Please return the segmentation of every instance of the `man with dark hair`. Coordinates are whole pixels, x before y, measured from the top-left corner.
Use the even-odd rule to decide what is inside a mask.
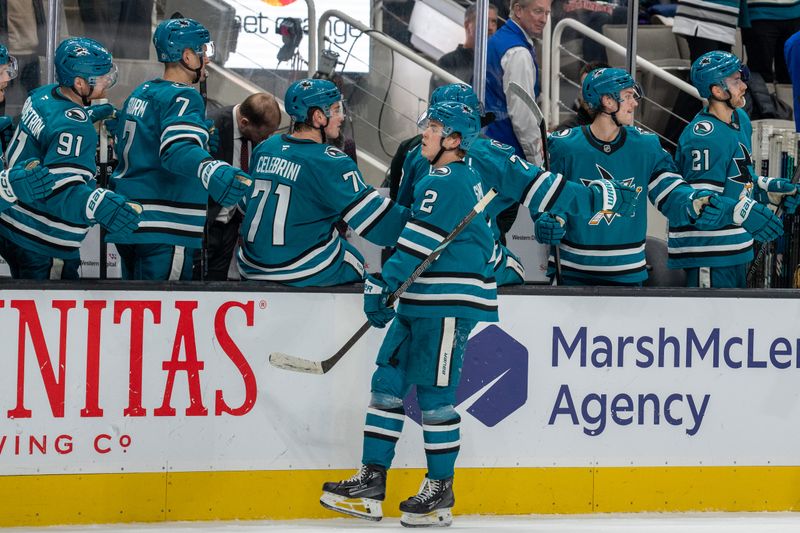
[[[477,3],[473,3],[466,8],[464,15],[464,21],[465,37],[464,44],[459,44],[456,49],[441,56],[437,62],[438,66],[465,82],[470,83],[473,74],[474,64],[474,51],[476,36],[476,17]],[[498,18],[496,6],[490,3],[488,7],[487,30],[488,37],[492,36],[497,29]],[[437,87],[446,84],[443,80],[432,74],[430,81],[429,94]]]
[[[593,116],[588,105],[583,99],[580,91],[574,102],[572,108],[575,114],[555,127],[553,131],[559,131],[579,126],[588,125],[593,121]],[[611,68],[608,63],[601,61],[594,61],[583,64],[579,72],[579,84],[582,84],[589,72],[596,69],[605,68]]]
[[[281,118],[280,109],[273,95],[266,93],[256,93],[249,96],[240,104],[233,106],[228,106],[209,112],[209,118],[213,120],[215,128],[221,138],[218,147],[211,150],[211,156],[241,168],[245,173],[249,171],[250,154],[257,145],[268,137],[278,128]],[[228,279],[229,268],[238,236],[242,215],[235,207],[224,207],[210,198],[205,233],[206,247],[205,275],[201,276],[200,256],[196,255],[193,278],[215,281],[223,281]]]

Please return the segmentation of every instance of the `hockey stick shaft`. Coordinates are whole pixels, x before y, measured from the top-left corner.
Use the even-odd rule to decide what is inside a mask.
[[[301,372],[319,374],[325,374],[342,358],[371,327],[370,322],[366,321],[337,352],[327,359],[320,361],[313,361],[278,352],[270,353],[269,360],[272,365],[283,369]],[[483,212],[487,205],[496,197],[497,193],[496,189],[491,189],[456,226],[443,240],[417,267],[412,273],[387,299],[387,306],[392,306],[408,288],[439,256],[447,245],[455,239],[479,213]]]
[[[542,147],[543,163],[544,170],[550,171],[549,153],[547,147],[547,132],[546,123],[543,113],[533,97],[520,85],[515,82],[509,82],[509,92],[520,98],[531,111],[539,126]],[[553,246],[554,252],[555,284],[562,285],[562,279],[560,249],[558,245]]]
[[[758,254],[749,267],[746,277],[746,283],[749,284],[752,280],[753,277],[763,261],[771,244],[766,242],[760,247]],[[796,184],[800,181],[800,164],[798,164],[791,179],[791,183]],[[781,217],[784,211],[783,206],[783,202],[775,212],[776,216]]]

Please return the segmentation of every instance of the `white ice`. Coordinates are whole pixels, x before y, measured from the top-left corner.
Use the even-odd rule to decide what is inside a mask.
[[[456,516],[452,527],[435,531],[517,532],[534,533],[800,533],[800,513],[693,513],[689,514],[616,514],[598,515],[489,517],[485,516]],[[38,528],[4,528],[2,533],[27,532],[49,533],[72,532],[101,533],[271,533],[284,532],[297,533],[352,532],[366,533],[370,531],[391,532],[407,532],[412,530],[401,527],[397,518],[385,518],[382,522],[375,523],[352,519],[277,521],[194,522],[181,522],[150,524],[127,524],[100,526],[73,526]]]

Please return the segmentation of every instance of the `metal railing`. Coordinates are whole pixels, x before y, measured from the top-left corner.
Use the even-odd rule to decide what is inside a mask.
[[[549,73],[549,81],[543,89],[543,104],[545,104],[545,115],[548,123],[554,123],[558,121],[559,114],[560,92],[559,76],[561,63],[561,40],[564,31],[569,28],[598,43],[624,56],[626,52],[626,48],[598,32],[575,20],[567,18],[557,23],[552,33],[552,39],[545,39],[543,43],[543,55],[549,58]],[[695,87],[685,81],[657,66],[646,59],[636,55],[636,64],[638,68],[655,76],[680,90],[685,92],[698,99],[705,102]]]

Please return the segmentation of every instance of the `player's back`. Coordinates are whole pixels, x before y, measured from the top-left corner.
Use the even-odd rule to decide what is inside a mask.
[[[341,151],[331,146],[286,135],[274,135],[257,146],[252,155],[250,169],[254,184],[252,194],[244,200],[245,216],[241,228],[243,247],[240,257],[245,266],[264,271],[293,270],[293,265],[307,269],[317,265],[321,269],[338,256],[341,238],[334,226],[341,218],[356,227],[348,214],[360,211],[362,202],[369,202],[377,193],[373,188],[363,183],[354,161]]]
[[[89,190],[85,184],[93,182],[96,169],[95,161],[96,133],[87,114],[82,107],[62,95],[58,86],[54,84],[40,87],[31,92],[23,107],[18,126],[8,148],[7,157],[10,166],[33,157],[48,167],[56,179],[53,191],[47,198],[33,202],[29,205],[19,202],[0,215],[0,233],[28,249],[44,255],[69,259],[78,258],[80,245],[89,228],[84,212]]]
[[[126,100],[118,116],[119,124],[116,134],[116,149],[119,163],[111,178],[115,191],[142,204],[143,212],[139,229],[132,235],[112,237],[114,242],[137,243],[164,243],[199,248],[202,238],[208,194],[198,178],[171,172],[164,168],[162,156],[171,143],[188,139],[205,147],[208,135],[202,123],[202,100],[198,92],[190,86],[161,79],[155,79],[138,86]]]

